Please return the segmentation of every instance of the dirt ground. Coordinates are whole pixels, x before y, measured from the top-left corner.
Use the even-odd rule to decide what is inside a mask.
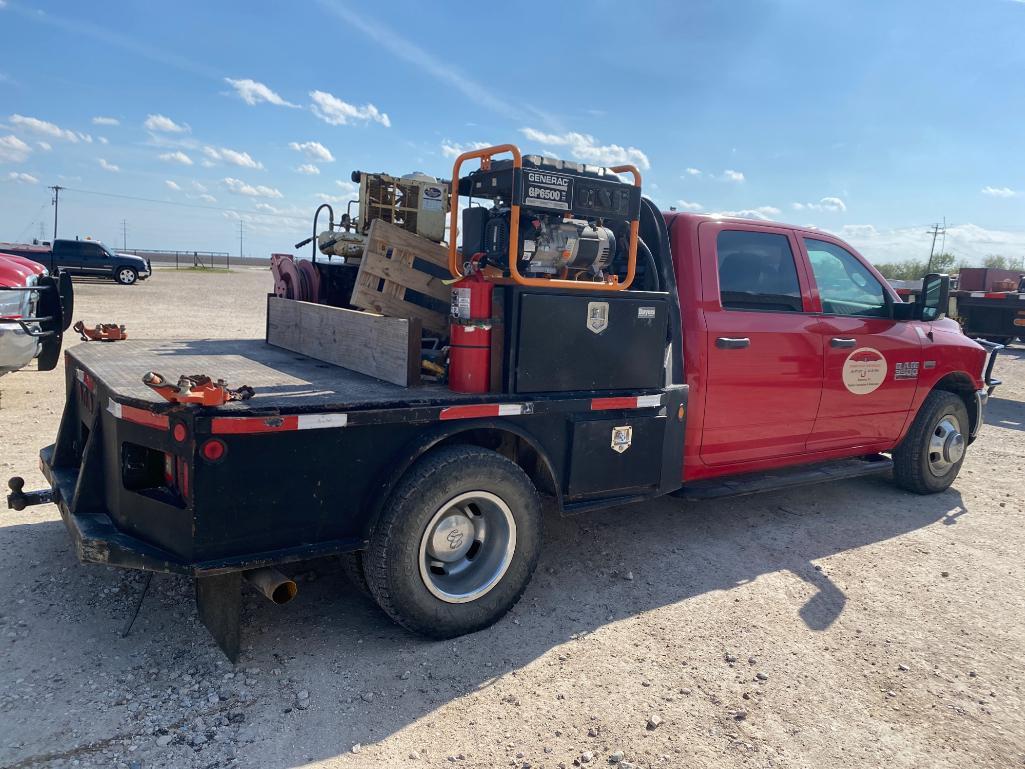
[[[1025,347],[1004,352],[996,369],[1004,383],[992,399],[985,428],[952,490],[924,498],[900,491],[884,477],[729,500],[688,505],[672,499],[572,518],[548,517],[541,565],[521,604],[494,628],[449,642],[426,641],[395,626],[328,561],[299,568],[299,598],[280,608],[251,592],[246,596],[242,661],[227,663],[197,620],[188,580],[156,575],[131,635],[120,637],[141,585],[140,574],[77,564],[55,507],[0,512],[0,766],[202,767],[557,767],[610,765],[654,767],[1021,767],[1025,760]],[[128,289],[109,283],[78,283],[76,319],[125,322],[134,338],[261,337],[270,276],[264,269],[211,274],[159,270],[151,280]],[[62,372],[24,372],[0,378],[0,479],[19,473],[38,488],[37,450],[55,438],[64,396]]]

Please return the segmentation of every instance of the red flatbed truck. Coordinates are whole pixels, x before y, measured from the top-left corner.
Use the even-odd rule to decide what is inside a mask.
[[[531,156],[491,162],[502,147],[470,153],[455,164],[453,195],[492,194],[493,207],[463,215],[463,251],[476,251],[495,286],[494,331],[502,337],[492,393],[458,393],[442,385],[400,387],[258,341],[135,341],[77,346],[66,353],[67,401],[56,443],[41,451],[41,467],[52,488],[31,493],[13,478],[10,507],[55,501],[82,561],[194,576],[200,617],[230,659],[239,655],[240,581],[248,575],[277,601],[291,596],[273,566],[335,554],[389,616],[416,633],[445,638],[488,627],[512,607],[526,588],[541,549],[541,496],[565,514],[640,502],[664,495],[705,498],[892,471],[898,485],[917,493],[937,493],[952,484],[983,420],[997,346],[982,347],[942,316],[947,279],[930,275],[920,302],[904,304],[871,265],[845,243],[821,232],[765,222],[660,212],[649,200],[608,170]],[[167,403],[139,380],[148,369],[209,372],[255,388],[255,398],[213,407]],[[459,177],[460,162],[485,157],[481,170]],[[549,257],[564,266],[545,273]]]

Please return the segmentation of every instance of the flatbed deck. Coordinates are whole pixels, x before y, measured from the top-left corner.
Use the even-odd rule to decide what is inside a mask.
[[[373,408],[431,406],[502,399],[502,395],[456,393],[441,385],[430,384],[409,388],[389,383],[271,345],[259,339],[208,339],[184,341],[156,340],[127,340],[123,342],[82,344],[67,350],[68,358],[104,384],[118,401],[144,408],[167,402],[141,381],[146,371],[157,371],[172,382],[182,375],[204,374],[214,379],[223,378],[233,389],[245,384],[253,387],[256,394],[252,399],[205,410],[209,414],[235,414],[263,409],[276,409],[293,413]]]

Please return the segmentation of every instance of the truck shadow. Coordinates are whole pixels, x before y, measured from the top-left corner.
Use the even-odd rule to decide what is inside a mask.
[[[986,406],[985,422],[987,427],[995,427],[1012,430],[1025,431],[1025,402],[997,397],[990,397]]]
[[[494,627],[451,641],[428,641],[398,627],[348,583],[335,563],[324,561],[298,566],[299,598],[280,608],[248,591],[245,601],[241,669],[256,670],[244,722],[235,738],[243,765],[289,768],[347,753],[355,743],[368,745],[384,739],[449,702],[482,690],[571,640],[623,622],[622,632],[632,632],[629,621],[653,610],[673,605],[682,611],[708,611],[709,602],[692,600],[716,592],[714,621],[734,610],[733,590],[764,576],[779,574],[786,587],[775,607],[800,617],[809,634],[826,629],[842,615],[849,597],[843,581],[830,578],[832,556],[913,532],[936,522],[954,526],[966,510],[956,489],[928,498],[900,492],[884,477],[712,502],[688,503],[670,498],[573,518],[548,516],[544,551],[537,573],[518,607]],[[73,564],[59,521],[1,529],[6,547],[42,564],[35,576],[43,583],[55,583],[45,597],[60,621],[51,632],[78,639],[81,658],[62,662],[95,668],[97,651],[134,658],[140,668],[160,670],[163,677],[208,668],[216,682],[229,667],[194,616],[191,582],[175,576],[157,575],[131,636],[121,640],[118,633],[133,605],[140,575]],[[13,646],[7,656],[12,666],[31,665],[34,643]],[[160,720],[170,723],[181,716],[170,702],[159,702]],[[294,711],[297,690],[309,690],[312,707]],[[187,723],[175,743],[189,753]],[[238,707],[237,691],[221,706]],[[153,684],[155,689],[178,686],[162,679]],[[74,744],[54,725],[56,739]],[[48,715],[28,713],[23,716],[44,722]]]

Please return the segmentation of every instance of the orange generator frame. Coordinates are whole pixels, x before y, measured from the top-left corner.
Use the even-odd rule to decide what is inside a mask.
[[[622,282],[617,275],[607,275],[603,282],[574,280],[563,277],[533,277],[521,274],[518,267],[519,225],[521,210],[518,185],[522,184],[523,157],[518,147],[512,144],[503,144],[462,153],[455,159],[452,175],[452,200],[450,204],[449,265],[452,278],[458,279],[464,276],[457,246],[459,227],[459,208],[458,203],[461,167],[465,161],[479,158],[481,171],[490,171],[492,167],[492,158],[496,155],[507,153],[512,154],[512,193],[508,201],[510,208],[508,265],[509,277],[499,276],[484,270],[483,275],[487,280],[498,283],[513,283],[525,286],[544,287],[558,287],[576,290],[622,291],[629,288],[635,278],[639,231],[639,209],[627,220],[629,227],[629,243],[627,251],[627,272]],[[620,165],[607,169],[614,173],[631,173],[638,198],[642,175],[634,165]],[[469,261],[476,255],[467,253],[465,261]],[[564,216],[570,217],[568,210]]]

